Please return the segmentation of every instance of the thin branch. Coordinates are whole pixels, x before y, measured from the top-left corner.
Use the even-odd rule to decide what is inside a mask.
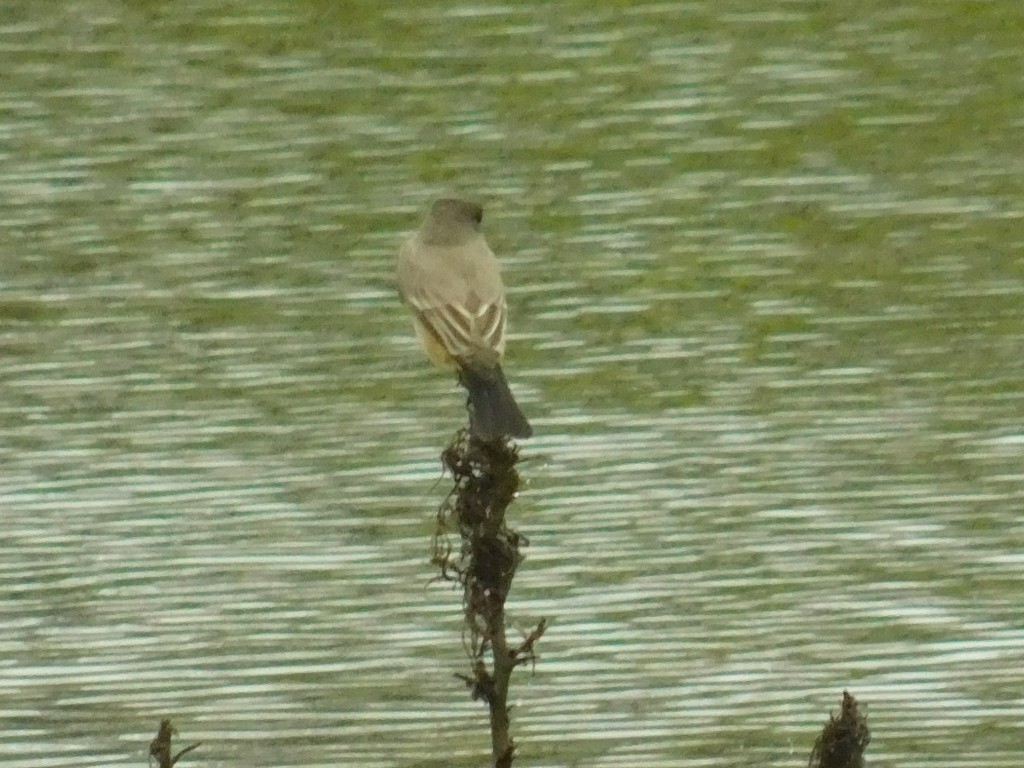
[[[521,549],[529,544],[525,538],[505,524],[505,512],[518,493],[519,477],[517,472],[518,450],[506,441],[483,442],[463,429],[443,453],[441,461],[454,478],[454,488],[439,509],[432,551],[432,562],[439,570],[438,579],[457,582],[463,587],[463,603],[466,646],[471,666],[470,675],[459,674],[474,699],[485,701],[489,706],[494,766],[512,766],[515,748],[510,732],[508,696],[511,675],[515,666],[536,661],[535,646],[547,627],[543,619],[518,646],[510,647],[507,636],[504,606],[516,571],[523,559]],[[448,537],[455,529],[460,533],[461,545],[456,553]]]

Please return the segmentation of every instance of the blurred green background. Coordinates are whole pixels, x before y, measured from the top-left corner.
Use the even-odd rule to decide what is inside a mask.
[[[426,366],[392,286],[395,252],[436,196],[458,194],[484,203],[486,233],[504,265],[512,318],[507,373],[538,434],[523,446],[525,491],[510,515],[532,543],[509,604],[519,627],[549,617],[537,668],[512,681],[520,766],[803,766],[818,729],[846,686],[867,706],[878,765],[1019,766],[1024,722],[1024,608],[1021,604],[1024,478],[1024,191],[1024,7],[1012,2],[533,2],[499,3],[32,1],[0,7],[0,561],[0,760],[10,767],[140,765],[160,717],[171,716],[186,742],[205,741],[187,760],[210,766],[473,766],[488,753],[485,711],[451,674],[464,670],[458,595],[428,581],[433,512],[446,491],[437,455],[466,415],[452,377]]]

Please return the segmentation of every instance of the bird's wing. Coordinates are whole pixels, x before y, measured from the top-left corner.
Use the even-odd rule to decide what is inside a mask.
[[[464,264],[473,262],[448,259],[443,264],[418,258],[400,258],[400,268],[404,274],[400,282],[402,299],[409,305],[419,319],[437,338],[451,357],[465,361],[476,361],[490,365],[500,360],[504,353],[506,342],[507,306],[500,278],[480,284],[469,276],[450,268],[451,264]],[[410,255],[411,243],[403,247],[402,257]]]

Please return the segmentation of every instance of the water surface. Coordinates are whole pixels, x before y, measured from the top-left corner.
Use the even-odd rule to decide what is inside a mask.
[[[184,760],[210,766],[472,766],[488,752],[483,710],[452,675],[464,670],[458,595],[430,582],[429,543],[435,509],[447,490],[437,455],[466,416],[453,381],[424,364],[392,287],[395,249],[435,196],[457,192],[484,202],[488,236],[504,262],[513,320],[507,371],[538,435],[523,446],[525,490],[511,516],[532,543],[509,604],[518,628],[549,617],[537,668],[514,679],[514,728],[522,765],[803,766],[822,721],[845,687],[867,704],[875,765],[1018,766],[1024,740],[1024,610],[1021,606],[1024,297],[1020,11],[1008,2],[845,7],[795,0],[764,10],[747,3],[379,4],[33,2],[8,3],[0,16],[0,351],[0,495],[5,529],[0,539],[0,761],[13,768],[141,764],[161,716],[204,746]]]

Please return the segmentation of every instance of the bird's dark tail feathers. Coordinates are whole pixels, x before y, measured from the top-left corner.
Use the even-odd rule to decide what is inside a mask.
[[[533,430],[514,398],[500,365],[494,367],[466,366],[460,368],[460,382],[468,389],[470,409],[470,428],[473,435],[486,442],[495,442],[507,437],[526,438],[532,436]]]

